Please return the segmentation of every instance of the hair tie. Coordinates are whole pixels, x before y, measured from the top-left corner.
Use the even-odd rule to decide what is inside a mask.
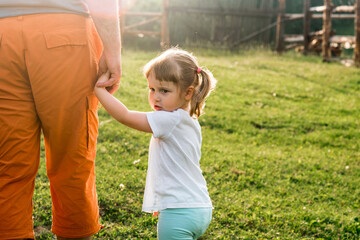
[[[199,75],[201,73],[202,69],[201,67],[198,67],[197,72]]]

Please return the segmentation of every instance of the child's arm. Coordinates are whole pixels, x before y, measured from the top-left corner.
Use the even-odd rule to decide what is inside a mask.
[[[127,126],[135,129],[141,131],[152,133],[152,130],[148,122],[147,118],[146,113],[142,112],[132,111],[128,110],[124,104],[114,97],[104,88],[99,87],[95,87],[94,91],[97,97],[101,103],[108,113],[118,121],[123,124]],[[104,74],[99,78],[98,82],[104,81],[108,79],[108,74]]]

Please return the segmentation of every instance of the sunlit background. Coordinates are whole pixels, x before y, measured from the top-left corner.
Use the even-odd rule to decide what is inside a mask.
[[[122,18],[123,37],[124,45],[148,49],[153,49],[159,47],[159,41],[161,41],[161,35],[155,35],[161,32],[163,21],[161,17],[156,21],[151,22],[145,25],[134,27],[127,29],[127,26],[135,25],[140,22],[145,22],[154,17],[150,14],[167,14],[168,18],[167,24],[169,32],[170,44],[183,46],[216,48],[227,49],[236,49],[249,46],[259,45],[274,48],[276,39],[276,23],[279,5],[279,0],[173,0],[169,1],[157,0],[119,0],[121,8]],[[354,36],[354,19],[332,19],[332,30],[338,35]],[[303,35],[303,17],[296,20],[288,21],[284,22],[284,34],[291,35]],[[286,2],[285,14],[297,13],[303,14],[303,1],[295,0]],[[322,30],[322,18],[311,19],[310,28],[310,33]],[[356,0],[332,0],[333,6],[353,6]],[[324,4],[324,0],[311,0],[310,7],[320,6]],[[345,54],[352,55],[352,49],[348,45],[343,44]],[[143,34],[136,31],[144,31],[149,33],[150,35]],[[351,15],[351,13],[341,13],[344,15]],[[298,41],[298,45],[302,45]],[[140,13],[144,14],[142,17]]]

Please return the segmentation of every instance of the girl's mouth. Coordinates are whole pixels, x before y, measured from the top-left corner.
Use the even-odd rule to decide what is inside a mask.
[[[160,106],[156,105],[154,105],[154,109],[157,111],[161,110],[162,108]]]

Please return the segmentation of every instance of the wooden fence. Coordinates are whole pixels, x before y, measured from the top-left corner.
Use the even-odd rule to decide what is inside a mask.
[[[324,62],[329,62],[331,56],[330,49],[331,43],[342,44],[347,43],[354,46],[354,62],[357,67],[360,67],[360,22],[359,18],[360,12],[360,0],[356,0],[354,6],[334,6],[331,0],[324,0],[324,6],[311,7],[310,0],[303,0],[303,13],[297,14],[287,14],[284,12],[285,6],[285,0],[279,0],[279,12],[277,21],[276,50],[280,53],[285,50],[285,43],[300,42],[303,44],[304,54],[308,54],[309,41],[311,33],[310,32],[310,25],[311,19],[323,19],[322,36],[322,56]],[[355,36],[332,36],[331,31],[331,19],[355,19]],[[285,22],[294,20],[303,19],[303,34],[295,36],[286,36],[283,31]]]
[[[271,38],[275,37],[275,48],[280,53],[286,50],[286,44],[302,44],[304,54],[308,54],[310,38],[310,25],[312,19],[322,19],[323,23],[321,39],[322,43],[321,51],[324,62],[330,61],[330,44],[335,43],[342,43],[347,42],[354,46],[354,60],[356,66],[360,67],[360,0],[356,0],[354,6],[340,6],[334,7],[331,0],[324,0],[324,6],[311,7],[311,0],[303,0],[303,13],[286,13],[286,0],[231,0],[227,1],[207,0],[206,5],[199,1],[167,0],[162,0],[162,12],[144,12],[124,11],[120,12],[121,20],[121,27],[122,37],[126,34],[148,36],[160,36],[160,43],[163,48],[170,46],[170,34],[171,36],[171,44],[175,45],[187,38],[192,38],[187,44],[202,44],[207,41],[224,48],[236,49],[241,43],[255,39],[259,42],[271,42]],[[331,36],[331,19],[355,19],[355,36]],[[303,19],[303,33],[299,35],[286,35],[283,27],[291,21]],[[161,27],[159,31],[137,30],[141,26],[148,25],[160,21]],[[144,19],[137,23],[127,24],[127,19],[136,16],[140,16]],[[276,27],[275,36],[271,36],[271,30]]]
[[[126,35],[153,36],[160,37],[162,45],[168,45],[171,36],[172,45],[182,44],[187,40],[187,44],[194,45],[198,44],[202,46],[204,42],[209,42],[214,43],[218,47],[233,48],[246,41],[256,38],[257,41],[265,43],[271,42],[272,38],[270,31],[261,31],[253,36],[248,35],[266,26],[273,21],[273,18],[277,16],[276,0],[230,0],[226,1],[214,0],[207,0],[205,5],[202,1],[193,1],[173,0],[162,1],[162,10],[157,12],[149,12],[143,8],[146,11],[141,11],[141,5],[144,5],[145,0],[118,0],[126,5],[125,10],[120,12],[121,18],[121,22],[122,36]],[[160,31],[153,31],[155,24],[161,23],[162,27]],[[144,25],[153,30],[144,30]],[[138,22],[134,23],[135,18],[141,19]],[[137,9],[137,11],[132,10]]]
[[[225,48],[235,48],[239,45],[249,40],[255,40],[262,43],[270,43],[272,38],[270,31],[271,27],[264,30],[263,28],[271,24],[278,13],[276,6],[276,0],[231,0],[227,1],[211,0],[207,0],[205,5],[203,1],[192,1],[172,0],[169,8],[171,32],[171,36],[175,43],[184,41],[186,37],[191,40],[186,44],[195,45],[201,45],[207,42],[218,47]]]
[[[162,12],[139,12],[129,11],[136,1],[132,1],[125,6],[124,2],[121,0],[119,0],[120,10],[120,25],[122,39],[126,35],[156,36],[160,36],[160,44],[163,49],[169,48],[170,44],[169,27],[168,22],[168,18],[169,0],[162,0]],[[161,22],[161,31],[155,31],[137,30],[138,27],[150,24],[151,23],[158,22]],[[127,21],[126,21],[128,17],[137,17],[147,18],[140,22],[127,25]]]

